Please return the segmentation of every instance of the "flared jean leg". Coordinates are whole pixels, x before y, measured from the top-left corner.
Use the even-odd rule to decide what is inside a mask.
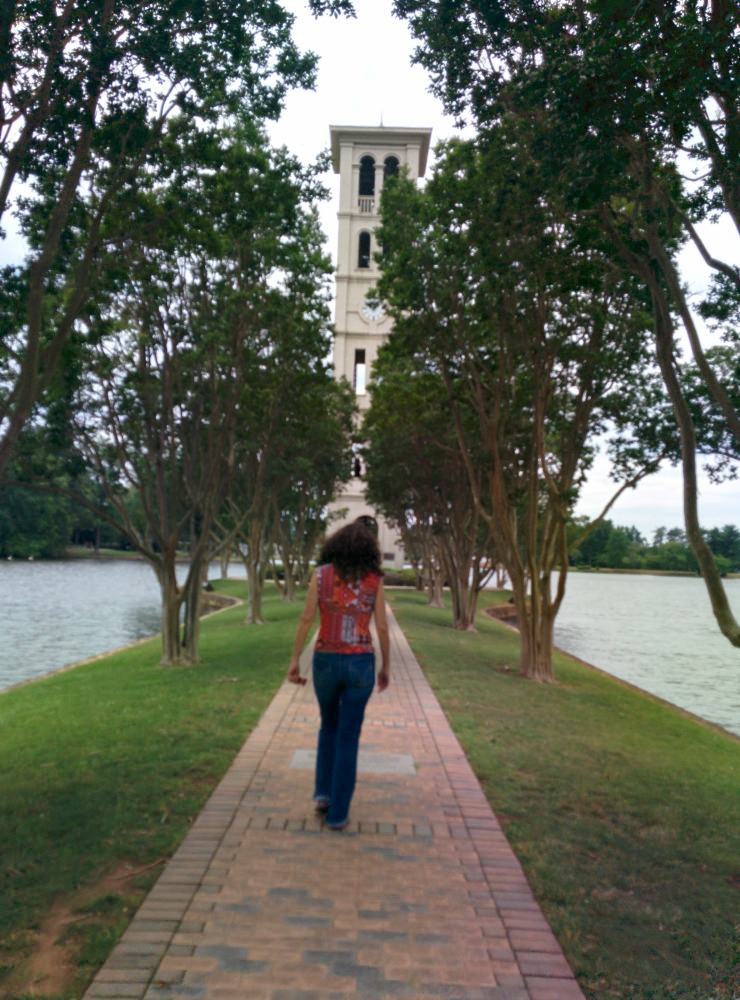
[[[320,705],[321,711],[321,722],[318,738],[314,794],[314,801],[327,801],[331,800],[333,775],[336,756],[339,716],[339,700],[338,696],[325,705]]]
[[[366,706],[374,686],[374,657],[373,653],[353,654],[316,653],[314,657],[313,680],[321,714],[321,724],[318,741],[314,798],[330,801],[327,817],[327,824],[339,826],[346,822],[356,782],[359,740]]]
[[[326,819],[330,825],[341,825],[347,821],[351,802],[356,784],[359,743],[365,708],[373,687],[369,691],[361,689],[345,689],[340,704],[340,716],[336,744],[336,752],[329,808]]]

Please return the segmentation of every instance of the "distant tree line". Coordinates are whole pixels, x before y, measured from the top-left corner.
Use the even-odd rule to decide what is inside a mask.
[[[65,496],[18,486],[0,486],[0,558],[30,559],[63,557],[70,546],[81,546],[93,549],[107,549],[130,550],[132,546],[127,534],[117,530],[107,521]]]
[[[577,567],[620,569],[676,571],[698,573],[698,563],[683,529],[659,527],[654,531],[651,542],[647,540],[636,527],[616,525],[605,518],[571,554],[570,565]],[[704,535],[720,573],[740,572],[740,529],[730,523],[724,526],[705,530]],[[569,527],[569,534],[575,538],[583,529],[587,519],[575,519]]]

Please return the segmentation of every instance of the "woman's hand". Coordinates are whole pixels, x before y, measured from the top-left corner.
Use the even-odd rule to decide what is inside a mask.
[[[307,683],[307,679],[300,674],[300,669],[298,661],[292,661],[288,673],[287,678],[289,682],[300,685],[304,685]]]
[[[388,688],[389,684],[389,674],[386,668],[384,667],[377,673],[377,687],[379,692],[382,692]]]

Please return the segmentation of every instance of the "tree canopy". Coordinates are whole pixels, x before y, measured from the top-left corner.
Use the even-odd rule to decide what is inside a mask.
[[[676,265],[676,249],[690,238],[713,274],[712,285],[698,311],[713,319],[728,348],[738,347],[730,319],[740,298],[740,271],[733,261],[724,260],[703,241],[698,224],[724,213],[740,232],[740,91],[740,11],[726,0],[631,3],[626,0],[598,0],[563,4],[541,0],[491,4],[473,0],[456,3],[395,0],[395,13],[407,18],[418,43],[415,59],[430,71],[433,90],[459,119],[473,121],[482,136],[498,131],[511,117],[538,124],[537,169],[556,180],[569,209],[597,224],[619,254],[622,267],[640,280],[651,302],[656,353],[677,426],[684,472],[684,504],[687,534],[704,576],[718,625],[731,642],[740,646],[740,632],[700,525],[697,495],[697,448],[702,429],[694,419],[676,339],[676,323],[683,325],[704,399],[737,447],[740,440],[740,416],[723,368],[704,350],[693,303],[687,296]]]
[[[385,186],[382,204],[382,272],[377,293],[388,302],[396,324],[391,338],[413,371],[435,373],[446,389],[448,415],[475,509],[491,533],[494,548],[511,581],[523,636],[522,669],[527,676],[551,679],[552,624],[563,595],[568,561],[567,521],[593,456],[591,440],[615,411],[643,415],[652,397],[646,301],[637,281],[615,265],[614,254],[597,226],[569,208],[560,183],[539,163],[539,126],[511,116],[497,131],[475,142],[453,142],[440,149],[434,172],[423,191],[403,176]],[[631,482],[655,468],[663,456],[659,448],[643,447],[623,456],[624,482]],[[559,575],[555,592],[551,592],[552,573]]]
[[[96,309],[93,286],[117,264],[118,225],[126,223],[126,208],[144,177],[161,168],[178,125],[208,133],[228,122],[245,125],[277,117],[289,87],[312,85],[317,57],[299,50],[290,34],[294,17],[278,3],[247,0],[200,2],[68,2],[57,7],[38,0],[16,0],[3,6],[0,27],[0,233],[6,231],[11,215],[30,249],[24,262],[0,270],[0,476],[35,405],[54,385],[70,340]],[[345,0],[310,0],[314,13],[352,12]]]

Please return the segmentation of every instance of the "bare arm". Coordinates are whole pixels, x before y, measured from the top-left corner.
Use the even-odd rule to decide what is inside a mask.
[[[318,586],[316,572],[311,577],[304,607],[298,622],[297,630],[289,667],[288,680],[293,683],[306,685],[306,678],[300,676],[299,660],[306,638],[314,620],[318,605]]]
[[[389,632],[386,614],[386,609],[383,583],[381,578],[377,591],[375,607],[375,622],[379,641],[382,660],[382,665],[377,678],[378,690],[383,692],[388,686],[390,677]]]

